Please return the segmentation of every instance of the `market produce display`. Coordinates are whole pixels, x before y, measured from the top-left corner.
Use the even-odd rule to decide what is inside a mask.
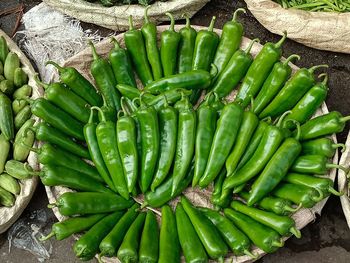
[[[116,5],[123,5],[138,4],[142,5],[147,6],[154,3],[156,1],[154,0],[85,0],[88,2],[98,2],[104,6],[108,7]],[[158,0],[162,2],[166,2],[169,0]]]
[[[328,1],[312,0],[273,0],[278,3],[283,7],[286,8],[294,8],[308,11],[335,12],[349,12],[350,10],[350,3],[346,0],[332,0]]]
[[[171,20],[170,29],[160,32],[160,48],[157,43],[157,28],[147,19],[141,30],[135,29],[130,16],[130,29],[124,35],[126,50],[116,41],[107,58],[100,57],[93,43],[90,43],[93,60],[89,68],[97,89],[79,72],[71,67],[63,67],[52,61],[46,62],[58,68],[62,82],[46,84],[36,78],[37,83],[45,88],[45,98],[29,101],[32,113],[43,120],[40,124],[25,130],[21,140],[25,140],[34,132],[37,140],[45,142],[40,148],[33,148],[25,141],[21,145],[24,149],[36,152],[43,169],[37,172],[45,186],[64,186],[76,191],[66,192],[48,207],[58,209],[59,213],[70,218],[55,224],[46,239],[55,236],[60,241],[72,234],[84,232],[72,249],[80,260],[90,260],[97,254],[101,257],[116,257],[122,262],[181,262],[181,252],[187,262],[215,260],[222,261],[232,252],[234,256],[246,255],[254,259],[262,254],[253,252],[254,244],[265,253],[271,253],[283,246],[284,238],[294,234],[297,238],[301,235],[291,214],[302,208],[310,208],[331,194],[342,195],[333,188],[333,181],[326,176],[331,168],[347,169],[330,161],[339,145],[327,137],[343,130],[344,124],[349,118],[333,112],[312,118],[326,97],[327,87],[327,74],[315,75],[316,70],[325,69],[327,65],[317,65],[308,69],[302,68],[292,74],[289,62],[300,57],[295,54],[281,61],[283,44],[287,33],[276,43],[266,43],[255,58],[249,53],[258,39],[253,39],[245,50],[239,49],[244,30],[238,19],[238,14],[246,11],[239,9],[233,14],[233,19],[225,24],[221,37],[214,31],[215,16],[207,29],[196,32],[189,20],[180,32],[175,31],[173,16],[167,13]],[[174,212],[168,203],[189,187],[209,188],[213,187],[210,207],[197,207],[182,194]],[[159,227],[154,212],[162,216]],[[143,200],[141,205],[134,201],[141,196]]]

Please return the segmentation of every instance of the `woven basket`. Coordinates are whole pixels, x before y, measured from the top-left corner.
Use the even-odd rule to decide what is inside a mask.
[[[20,180],[21,189],[20,193],[16,198],[15,205],[12,207],[0,207],[0,233],[5,232],[19,217],[28,204],[34,192],[38,182],[38,178],[36,176],[29,179],[24,180]],[[0,36],[3,36],[6,40],[10,51],[15,52],[18,56],[20,60],[22,68],[28,76],[29,80],[29,85],[33,87],[32,98],[36,98],[40,97],[43,93],[42,89],[37,86],[33,78],[35,73],[34,69],[30,62],[27,58],[21,51],[16,44],[16,43],[1,30],[0,31]],[[28,157],[27,161],[32,168],[36,170],[40,168],[35,154],[31,152]]]
[[[87,48],[65,62],[64,66],[70,66],[74,67],[92,81],[93,79],[90,73],[90,65],[92,61],[92,57],[90,48]],[[327,200],[327,198],[319,203],[314,207],[310,209],[302,209],[293,215],[293,219],[295,219],[297,228],[300,229],[304,227],[315,219],[315,213],[320,214],[321,211]],[[208,207],[212,207],[210,200],[212,189],[210,188],[203,190],[188,188],[183,193],[196,205]],[[46,187],[46,190],[50,203],[54,203],[60,195],[67,191],[71,191],[70,189],[62,187]],[[97,52],[105,58],[113,46],[108,38],[96,45]],[[234,262],[241,263],[247,263],[253,261],[247,256],[236,257],[231,254],[226,258],[227,262],[231,262],[231,258]],[[254,56],[261,50],[262,45],[255,43],[251,51]],[[321,108],[317,112],[315,116],[328,113],[328,109],[324,103]],[[66,218],[59,213],[57,207],[52,210],[60,222]],[[247,38],[243,38],[241,47],[245,49],[251,40]],[[114,263],[119,262],[117,258],[104,258],[104,262]],[[123,34],[119,34],[116,38],[124,48],[124,41]],[[334,181],[336,174],[336,170],[332,169],[328,175]],[[264,252],[258,248],[254,248],[253,252],[260,255],[258,256],[263,256]],[[168,26],[158,26],[158,34],[168,28]],[[170,202],[170,206],[174,207],[178,201],[179,197]],[[236,91],[233,91],[228,98],[231,100],[235,97]],[[333,159],[334,164],[338,162],[338,154],[336,154]],[[205,27],[193,26],[196,30],[200,30]],[[142,197],[137,197],[135,201],[142,202]],[[159,209],[151,209],[159,215],[160,215]],[[294,72],[299,68],[292,64],[292,66]],[[221,35],[221,30],[216,29],[215,32]],[[336,142],[336,137],[334,136],[331,138]],[[182,26],[176,26],[178,31]]]

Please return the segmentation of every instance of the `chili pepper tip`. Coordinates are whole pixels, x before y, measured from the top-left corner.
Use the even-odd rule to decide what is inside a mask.
[[[243,8],[238,8],[233,14],[233,16],[232,21],[236,21],[237,19],[237,17],[239,13],[243,13],[246,14],[246,10]]]
[[[291,227],[289,231],[291,233],[296,237],[299,238],[301,238],[301,232],[295,227]]]

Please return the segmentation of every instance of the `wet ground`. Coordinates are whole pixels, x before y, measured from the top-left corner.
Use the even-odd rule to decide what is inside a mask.
[[[285,247],[270,255],[264,257],[258,262],[279,263],[329,263],[341,263],[350,262],[350,231],[345,221],[339,199],[335,197],[331,197],[322,212],[322,216],[318,216],[315,221],[303,229],[301,239],[292,238],[287,241]],[[297,52],[303,58],[296,64],[300,67],[308,67],[319,64],[328,64],[330,77],[327,104],[330,110],[336,110],[345,115],[350,114],[350,55],[321,51],[306,47],[288,39],[284,46],[284,57]],[[239,7],[245,7],[243,0],[234,1],[218,0],[213,0],[208,4],[193,17],[192,24],[207,26],[213,14],[217,16],[216,26],[220,28],[231,16],[232,11]],[[19,263],[36,262],[37,258],[24,250],[12,247],[9,254],[9,245],[6,232],[0,236],[0,261],[5,263]],[[47,229],[56,219],[50,210],[46,208],[48,201],[43,187],[41,184],[37,189],[32,200],[20,219],[28,221],[34,212],[42,208],[47,216]],[[248,12],[247,16],[242,16],[241,20],[245,28],[245,35],[250,38],[259,38],[263,44],[267,41],[276,41],[279,37],[269,32],[261,26],[257,20]],[[72,251],[73,237],[60,242],[52,241],[52,254],[49,262],[59,263],[64,262],[77,262]],[[29,0],[25,1],[3,0],[0,3],[0,11],[4,8],[23,2],[26,11],[42,1]],[[13,15],[0,18],[0,27],[10,34],[17,18]],[[101,35],[107,35],[110,31],[90,24],[82,23],[83,27],[98,30]],[[348,124],[343,133],[339,134],[338,139],[341,143],[345,141],[350,126]]]

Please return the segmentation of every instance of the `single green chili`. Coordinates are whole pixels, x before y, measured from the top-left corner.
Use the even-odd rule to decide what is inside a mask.
[[[144,225],[140,241],[139,258],[139,262],[142,263],[157,263],[158,259],[159,245],[159,232],[157,219],[155,215],[152,211],[147,211],[147,214]]]
[[[219,210],[220,208],[224,208],[228,207],[232,199],[232,191],[230,190],[223,189],[223,184],[226,177],[226,168],[224,167],[214,181],[214,186],[212,194],[210,200],[211,202],[214,206],[215,210]]]
[[[147,103],[148,104],[151,106],[152,106],[158,111],[163,107],[165,106],[166,102],[169,104],[173,104],[180,100],[182,98],[182,94],[186,96],[190,96],[192,93],[192,91],[191,90],[183,89],[171,89],[166,91],[165,91],[160,94],[156,96]]]
[[[328,138],[320,138],[318,139],[311,140],[303,142],[302,143],[302,154],[307,155],[312,155],[316,154],[318,155],[322,155],[326,157],[331,158],[335,155],[337,148],[341,148],[341,152],[345,151],[346,147],[344,144],[340,143],[334,143],[332,139]]]

